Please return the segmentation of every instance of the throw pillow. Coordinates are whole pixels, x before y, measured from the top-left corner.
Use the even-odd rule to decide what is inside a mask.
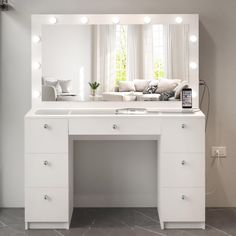
[[[62,93],[71,93],[72,91],[72,81],[70,80],[59,80],[59,83],[62,89]]]
[[[162,101],[167,101],[170,99],[168,98],[174,97],[175,93],[174,91],[167,91],[169,92],[164,92],[160,94],[160,96],[159,100]]]
[[[57,95],[60,95],[62,93],[62,89],[59,83],[59,81],[52,81],[44,80],[44,85],[51,86],[52,86],[56,89]]]
[[[148,85],[149,85],[150,81],[151,80],[147,80],[138,79],[134,80],[135,91],[139,92],[143,92]]]
[[[119,81],[119,92],[126,92],[135,91],[135,89],[134,82],[132,81]]]
[[[158,90],[158,85],[157,84],[155,85],[154,83],[153,85],[149,85],[144,89],[143,94],[152,94],[156,93],[157,88]]]
[[[156,93],[160,93],[172,91],[177,87],[180,81],[179,80],[171,79],[163,79],[165,78],[158,80],[158,87],[156,91]]]

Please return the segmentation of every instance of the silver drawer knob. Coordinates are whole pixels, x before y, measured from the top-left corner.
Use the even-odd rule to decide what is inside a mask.
[[[186,161],[185,163],[185,160],[182,160],[181,165],[185,165]]]
[[[183,124],[181,126],[182,129],[186,128],[186,126],[187,125]]]
[[[184,196],[183,194],[181,197],[182,200],[185,200],[186,198],[185,194]]]
[[[49,128],[48,124],[44,124],[43,128],[44,126],[44,129],[48,129]]]
[[[48,200],[49,198],[49,196],[48,195],[44,195],[44,200]]]
[[[47,160],[46,159],[43,163],[45,167],[46,166],[49,164]]]
[[[114,130],[118,129],[118,126],[116,124],[112,124],[114,125],[112,126]]]

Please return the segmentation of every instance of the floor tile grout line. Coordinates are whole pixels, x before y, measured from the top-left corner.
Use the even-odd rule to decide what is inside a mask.
[[[64,234],[56,229],[52,230],[59,235],[62,236],[66,236]]]
[[[141,226],[135,225],[135,227],[143,230],[148,232],[156,234],[162,236],[168,236],[166,234],[157,232],[146,228]]]
[[[159,224],[160,222],[160,221],[153,219],[155,218],[150,217],[143,213],[139,211],[135,210],[134,211],[134,212],[138,213],[147,218]]]
[[[211,225],[207,224],[205,225],[208,226],[208,227],[220,232],[228,236],[233,236],[233,235],[226,232],[225,231]]]
[[[2,221],[0,221],[0,224],[4,227],[6,227],[9,226]]]

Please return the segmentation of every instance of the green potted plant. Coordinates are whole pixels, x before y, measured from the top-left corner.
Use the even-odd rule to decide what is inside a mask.
[[[100,85],[100,83],[94,82],[89,82],[90,88],[91,88],[92,96],[95,96],[96,95],[96,91],[97,89]]]

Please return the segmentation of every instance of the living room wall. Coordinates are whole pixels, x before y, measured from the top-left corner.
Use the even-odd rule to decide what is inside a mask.
[[[31,106],[31,77],[30,73],[31,57],[30,50],[31,38],[30,34],[31,26],[31,14],[42,13],[141,13],[200,13],[200,78],[206,80],[209,86],[211,93],[210,115],[208,121],[206,141],[207,147],[206,152],[207,206],[217,206],[236,207],[236,190],[235,185],[236,173],[235,169],[236,163],[236,147],[234,138],[236,134],[236,109],[234,108],[236,83],[235,74],[236,50],[235,44],[236,40],[236,29],[235,25],[236,19],[235,11],[236,7],[236,0],[148,0],[144,1],[140,0],[89,0],[85,1],[79,0],[15,0],[12,9],[8,12],[1,12],[0,23],[0,135],[0,206],[7,207],[22,207],[24,203],[24,115]],[[220,165],[213,164],[210,155],[210,146],[227,146],[227,158],[223,159]]]

